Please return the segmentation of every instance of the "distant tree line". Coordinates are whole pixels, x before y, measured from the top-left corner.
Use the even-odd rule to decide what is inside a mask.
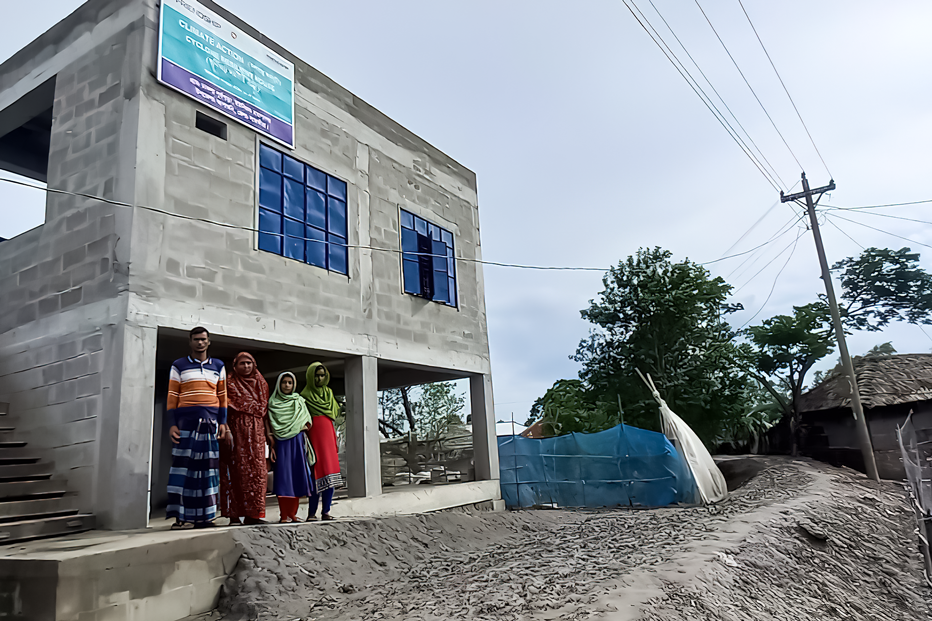
[[[580,314],[594,326],[571,358],[582,364],[578,379],[560,379],[533,404],[527,424],[541,420],[548,435],[604,430],[621,422],[647,429],[660,430],[657,405],[636,371],[650,374],[668,405],[689,424],[710,448],[728,442],[754,446],[766,429],[781,419],[787,419],[795,442],[799,421],[798,403],[813,364],[834,352],[836,342],[825,297],[740,330],[730,326],[729,317],[743,306],[728,301],[734,288],[720,277],[712,277],[706,268],[687,259],[675,263],[669,250],[644,248],[608,270],[603,279],[603,290]],[[846,331],[878,331],[894,321],[932,324],[932,277],[918,266],[919,255],[905,248],[899,250],[868,248],[860,256],[843,259],[831,268],[839,275],[841,315]],[[886,343],[872,354],[890,354],[893,347]]]

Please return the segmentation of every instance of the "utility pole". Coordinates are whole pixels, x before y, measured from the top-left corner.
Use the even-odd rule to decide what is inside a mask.
[[[831,180],[829,185],[811,190],[804,171],[802,177],[803,192],[787,195],[781,192],[781,202],[797,201],[801,198],[805,198],[827,296],[844,372],[847,376],[849,384],[851,405],[856,421],[856,428],[867,476],[876,481],[879,479],[870,437],[859,393],[854,367],[847,346],[844,332],[823,245],[812,195],[818,194],[820,199],[822,194],[835,189],[835,182]]]

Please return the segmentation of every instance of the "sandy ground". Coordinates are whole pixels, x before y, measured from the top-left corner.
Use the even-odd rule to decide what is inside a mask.
[[[913,517],[902,484],[870,482],[857,473],[804,460],[765,458],[759,468],[736,468],[750,477],[723,502],[713,507],[589,511],[547,510],[496,513],[451,511],[386,519],[247,528],[234,531],[247,552],[224,588],[220,610],[197,619],[355,620],[550,619],[675,620],[932,619],[932,590],[922,578]]]

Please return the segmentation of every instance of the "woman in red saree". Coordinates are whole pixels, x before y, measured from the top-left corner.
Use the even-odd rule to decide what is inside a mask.
[[[323,502],[321,520],[333,520],[330,511],[333,495],[336,488],[342,486],[342,479],[339,462],[337,441],[334,422],[340,414],[340,407],[328,385],[330,380],[330,373],[322,363],[316,362],[309,366],[306,373],[307,384],[300,394],[305,400],[312,419],[310,438],[316,457],[314,468],[315,490],[309,501],[308,521],[316,520],[316,513],[319,500]]]
[[[266,446],[267,440],[265,422],[267,415],[269,392],[268,384],[258,370],[253,356],[241,351],[233,361],[233,371],[227,382],[229,435],[220,445],[220,503],[221,515],[230,519],[231,525],[244,523],[248,525],[264,523],[267,480]]]

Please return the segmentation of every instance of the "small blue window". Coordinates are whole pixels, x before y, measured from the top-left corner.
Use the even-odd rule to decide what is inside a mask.
[[[452,306],[456,306],[455,261],[452,233],[402,209],[400,215],[402,255],[403,289],[407,293]]]
[[[278,254],[282,254],[282,238],[281,234],[282,218],[279,214],[260,208],[259,213],[259,245],[260,249]]]
[[[404,289],[406,293],[417,295],[421,295],[419,264],[415,261],[404,260],[403,262],[404,282]]]
[[[288,156],[284,156],[284,175],[300,182],[304,184],[304,177],[305,165],[297,160]]]
[[[259,200],[259,249],[274,253],[332,271],[348,275],[347,220],[347,183],[305,164],[262,143],[260,147]]]
[[[328,179],[328,194],[345,202],[347,195],[346,189],[347,187],[345,182],[330,176]]]
[[[303,183],[291,179],[286,177],[284,180],[284,215],[291,218],[304,221],[305,217],[305,189]]]
[[[277,172],[281,173],[282,169],[282,153],[279,152],[263,144],[260,144],[260,163],[261,167]]]
[[[321,171],[318,170],[311,167],[307,167],[307,185],[318,190],[325,193],[327,190],[327,175]]]
[[[327,251],[326,234],[324,231],[311,226],[306,226],[306,261],[310,264],[327,269]]]
[[[333,236],[329,236],[329,241],[328,245],[329,249],[329,270],[347,274],[347,255],[346,240]]]
[[[260,187],[259,202],[260,206],[274,211],[281,212],[282,208],[282,176],[264,168],[260,170]]]
[[[332,198],[328,198],[328,232],[341,236],[346,236],[346,207],[345,202]]]
[[[414,229],[414,216],[410,213],[406,211],[402,210],[401,213],[401,225],[403,229]]]
[[[326,209],[326,199],[324,194],[312,189],[306,190],[307,204],[307,219],[307,223],[322,229],[326,227],[327,210]]]

